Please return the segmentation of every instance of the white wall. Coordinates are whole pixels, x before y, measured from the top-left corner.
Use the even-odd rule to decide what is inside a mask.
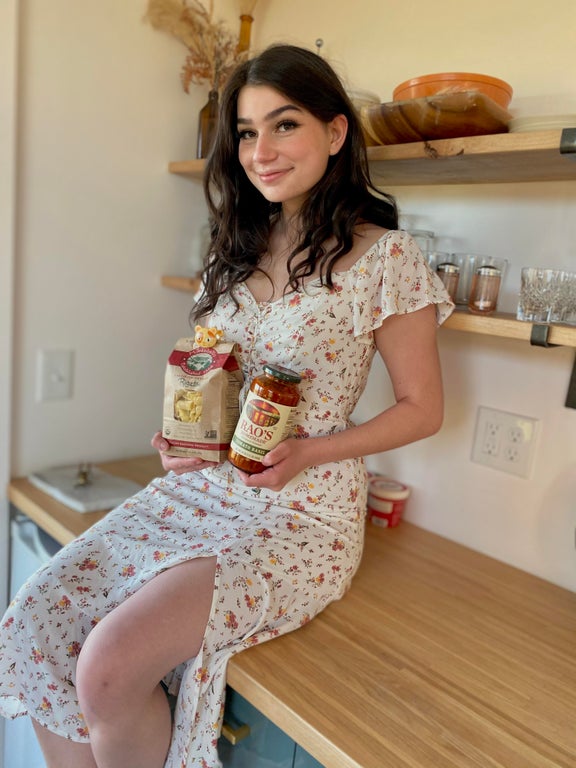
[[[441,330],[439,335],[447,402],[444,429],[433,439],[368,459],[370,468],[408,483],[412,489],[406,517],[420,525],[572,589],[576,589],[576,553],[573,546],[576,523],[576,411],[563,406],[574,356],[573,350],[531,348],[529,344]],[[576,97],[572,69],[576,7],[570,0],[553,0],[543,13],[517,0],[503,4],[489,0],[481,5],[467,0],[410,1],[402,4],[364,0],[353,7],[335,7],[330,0],[293,0],[290,4],[265,1],[258,27],[257,46],[282,40],[313,48],[317,37],[323,38],[322,54],[333,63],[348,86],[373,91],[384,101],[392,100],[393,87],[411,77],[441,71],[481,72],[505,79],[515,87],[510,111],[516,115],[576,113]],[[502,293],[501,310],[515,311],[520,268],[525,265],[576,266],[576,182],[550,183],[394,188],[406,228],[430,229],[438,235],[440,250],[477,252],[507,257],[511,264]],[[541,430],[534,469],[530,479],[517,478],[473,463],[470,458],[477,409],[480,404],[540,419]],[[393,401],[384,368],[378,361],[355,416],[361,420]]]
[[[6,0],[0,4],[0,487],[5,488],[10,478],[10,431],[12,359],[12,292],[14,252],[15,177],[16,113],[17,0]],[[2,496],[0,503],[0,606],[5,606],[8,595],[8,502]],[[0,761],[4,751],[4,719],[0,723]]]
[[[576,93],[573,82],[573,54],[576,7],[570,0],[550,0],[545,9],[519,0],[476,2],[472,0],[408,0],[402,3],[377,0],[360,0],[353,5],[337,4],[327,0],[290,0],[260,0],[255,9],[255,45],[260,46],[279,41],[301,44],[314,49],[316,38],[323,38],[322,55],[329,59],[352,87],[369,89],[379,95],[383,101],[391,101],[394,87],[409,78],[430,73],[452,71],[479,72],[502,78],[513,85],[515,108],[531,112],[551,109],[554,113],[576,111]]]
[[[146,452],[150,435],[160,422],[163,366],[172,340],[186,332],[190,297],[161,288],[160,274],[184,270],[193,236],[205,213],[199,185],[166,173],[167,161],[194,156],[197,112],[208,92],[200,87],[186,97],[177,78],[184,52],[177,42],[141,23],[146,1],[22,0],[21,101],[17,246],[13,471],[22,474],[51,463],[121,457]],[[441,434],[426,442],[371,459],[372,468],[389,473],[413,486],[407,517],[417,523],[575,590],[574,532],[576,513],[576,412],[562,407],[573,355],[569,350],[536,350],[520,343],[442,331],[440,336],[447,395],[446,424]],[[501,77],[514,85],[513,108],[522,115],[537,111],[576,112],[572,67],[576,7],[571,0],[552,0],[544,14],[522,2],[418,1],[396,4],[365,0],[349,8],[328,0],[258,1],[253,32],[257,47],[279,39],[313,47],[318,36],[326,41],[322,50],[351,87],[370,89],[389,101],[395,85],[411,76],[445,70],[479,71]],[[573,264],[575,182],[543,184],[396,189],[401,208],[414,226],[430,228],[465,248],[507,255],[511,260],[510,282],[523,263]],[[516,479],[468,461],[477,406],[497,407],[542,419],[536,470],[530,480]],[[34,396],[36,351],[45,348],[70,348],[76,351],[76,376],[73,400],[38,404]],[[387,400],[379,381],[385,374],[377,365],[357,414],[362,418]],[[511,309],[514,285],[508,282],[504,297]],[[232,19],[234,2],[219,4]]]
[[[206,217],[201,186],[166,173],[169,160],[194,154],[197,114],[208,93],[200,87],[191,95],[184,94],[178,77],[186,49],[173,38],[156,31],[142,21],[146,3],[141,0],[101,0],[97,3],[67,0],[26,0],[22,1],[21,102],[19,173],[20,183],[16,285],[16,384],[13,458],[15,473],[25,473],[51,463],[121,457],[150,452],[149,438],[160,423],[164,364],[174,339],[187,333],[190,296],[161,288],[161,273],[186,271],[194,232]],[[36,357],[39,349],[73,349],[76,363],[73,400],[39,403],[35,401]]]

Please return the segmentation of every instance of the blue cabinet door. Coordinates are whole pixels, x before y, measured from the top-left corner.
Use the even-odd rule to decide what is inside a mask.
[[[249,726],[250,734],[234,745],[221,736],[218,749],[224,768],[293,768],[296,745],[294,741],[237,693],[229,687],[227,688],[224,721],[234,729],[242,724]]]
[[[219,755],[225,768],[324,768],[324,766],[298,745],[286,734],[230,687],[227,688],[224,722],[234,729],[247,725],[250,731],[248,736],[233,745],[222,736],[219,742]]]
[[[298,745],[296,745],[293,768],[324,768],[324,766],[308,753]]]

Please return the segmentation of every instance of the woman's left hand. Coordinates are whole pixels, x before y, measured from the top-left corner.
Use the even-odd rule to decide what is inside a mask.
[[[264,471],[254,474],[249,474],[237,469],[237,473],[247,487],[264,488],[274,491],[279,491],[309,465],[304,457],[304,447],[306,440],[290,438],[280,443],[262,458],[262,463],[267,466]]]
[[[166,472],[171,471],[178,475],[182,475],[190,472],[197,471],[210,467],[217,466],[217,462],[210,461],[206,461],[200,458],[189,457],[174,457],[164,453],[169,449],[169,444],[162,436],[162,432],[156,432],[151,440],[151,444],[160,454],[163,468]]]

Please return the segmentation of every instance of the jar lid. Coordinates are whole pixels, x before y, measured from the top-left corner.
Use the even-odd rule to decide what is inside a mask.
[[[481,275],[494,276],[498,276],[502,273],[497,267],[490,265],[480,266],[476,271],[476,274]]]
[[[263,367],[264,371],[270,375],[280,380],[292,383],[299,383],[302,377],[297,373],[285,367],[279,365],[266,363]]]
[[[449,262],[445,262],[438,264],[436,268],[438,272],[453,273],[455,274],[460,272],[460,268],[456,264]]]
[[[408,498],[410,494],[410,490],[408,486],[388,478],[376,476],[370,479],[368,491],[370,496],[378,499],[401,500]]]

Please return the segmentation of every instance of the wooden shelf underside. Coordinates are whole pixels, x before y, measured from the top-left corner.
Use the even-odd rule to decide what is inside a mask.
[[[562,130],[551,130],[520,133],[508,133],[381,146],[368,147],[368,155],[373,178],[378,184],[393,186],[443,184],[466,184],[576,180],[576,153],[560,154]],[[169,162],[169,172],[200,180],[204,174],[205,160],[188,160]]]

